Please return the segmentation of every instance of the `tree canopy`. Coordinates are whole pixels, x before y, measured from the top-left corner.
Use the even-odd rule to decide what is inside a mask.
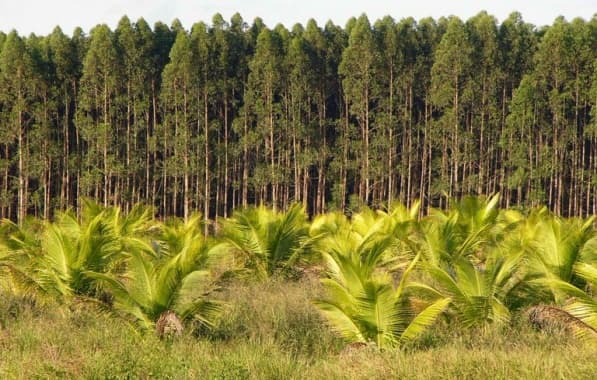
[[[484,11],[467,20],[456,18],[394,20],[390,15],[372,23],[365,14],[349,20],[344,28],[329,22],[322,27],[312,20],[288,29],[282,24],[269,29],[259,17],[249,24],[237,13],[228,21],[216,13],[210,25],[199,21],[188,31],[176,19],[171,26],[123,17],[114,30],[102,23],[86,34],[79,28],[68,37],[58,26],[50,35],[22,37],[15,31],[0,35],[0,217],[21,221],[29,214],[50,218],[56,209],[81,208],[80,197],[93,197],[105,206],[116,205],[129,209],[138,202],[154,206],[161,217],[172,215],[188,217],[197,209],[206,219],[227,216],[238,206],[267,204],[284,210],[293,202],[302,203],[309,215],[366,204],[376,206],[398,199],[410,206],[419,198],[423,209],[446,206],[449,199],[471,194],[501,193],[501,207],[548,205],[557,215],[584,216],[597,212],[597,19],[556,19],[551,27],[537,28],[525,22],[519,13],[513,13],[501,23]]]

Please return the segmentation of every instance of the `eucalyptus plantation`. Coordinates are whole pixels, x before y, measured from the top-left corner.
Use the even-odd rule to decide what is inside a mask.
[[[124,16],[114,30],[100,24],[87,34],[78,28],[69,36],[57,27],[50,35],[22,37],[15,31],[0,36],[2,93],[0,102],[2,131],[0,200],[2,216],[21,221],[29,214],[51,218],[57,208],[80,207],[79,197],[87,196],[128,209],[138,201],[157,207],[160,217],[189,215],[199,209],[206,219],[229,215],[234,208],[262,203],[285,210],[293,201],[302,203],[310,215],[365,204],[377,206],[398,198],[409,205],[421,198],[424,212],[435,206],[445,206],[450,197],[501,192],[501,206],[536,206],[545,204],[559,215],[586,216],[595,212],[595,82],[595,20],[557,18],[552,25],[541,29],[525,22],[518,12],[500,22],[484,11],[466,21],[455,17],[423,20],[385,18],[371,22],[366,15],[350,19],[344,28],[329,22],[322,26],[311,20],[304,25],[267,27],[259,17],[249,24],[237,13],[228,22],[217,13],[210,24],[198,22],[188,30],[176,19],[171,26],[158,22],[151,28],[143,18],[133,22]]]
[[[35,76],[32,58],[27,49],[24,40],[14,31],[7,36],[0,57],[0,79],[2,83],[2,120],[4,136],[4,185],[5,193],[10,188],[16,187],[17,191],[16,201],[6,205],[8,209],[15,208],[16,212],[12,213],[18,221],[22,221],[25,217],[28,207],[28,187],[29,183],[27,141],[29,136],[28,131],[32,123],[31,117],[29,113],[33,107],[31,103],[35,97],[34,87],[32,81]],[[16,184],[8,177],[11,171],[16,178]]]

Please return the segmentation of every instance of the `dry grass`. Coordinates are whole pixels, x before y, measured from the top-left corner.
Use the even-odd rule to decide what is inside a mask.
[[[123,321],[83,308],[74,312],[56,305],[40,305],[0,293],[0,360],[0,379],[65,378],[121,379],[131,378],[160,379],[358,379],[385,378],[434,379],[466,379],[481,378],[504,379],[520,378],[563,379],[592,379],[597,371],[596,347],[576,340],[563,332],[546,333],[533,330],[522,318],[509,327],[477,330],[456,330],[440,323],[416,344],[397,351],[380,352],[371,346],[343,351],[344,344],[326,326],[310,302],[321,291],[317,282],[312,280],[288,282],[274,280],[264,283],[232,283],[219,297],[231,302],[224,319],[210,332],[188,329],[182,337],[169,341],[161,341],[153,335],[140,335]]]

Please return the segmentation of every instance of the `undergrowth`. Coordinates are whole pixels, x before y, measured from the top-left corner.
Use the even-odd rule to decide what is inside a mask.
[[[310,301],[321,294],[320,284],[314,279],[287,281],[272,279],[265,282],[250,282],[237,280],[216,296],[228,303],[224,315],[212,329],[188,329],[181,338],[162,341],[151,334],[142,334],[121,320],[88,307],[70,308],[4,292],[0,294],[0,379],[60,378],[125,379],[360,379],[382,378],[437,379],[495,378],[590,379],[597,373],[597,363],[595,347],[577,340],[563,332],[544,333],[531,328],[521,314],[507,326],[471,330],[454,328],[441,320],[415,343],[404,346],[399,350],[380,351],[372,347],[348,347],[331,331]]]

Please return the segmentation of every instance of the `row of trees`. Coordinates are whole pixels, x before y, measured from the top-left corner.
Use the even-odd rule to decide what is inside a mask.
[[[312,214],[357,203],[379,204],[395,198],[409,204],[420,197],[424,207],[445,205],[448,199],[466,194],[502,192],[503,206],[548,204],[557,214],[580,215],[596,213],[597,133],[597,19],[555,20],[552,26],[536,29],[515,12],[501,23],[483,11],[465,22],[456,17],[423,20],[382,18],[372,25],[365,15],[349,20],[344,29],[329,22],[322,28],[313,21],[288,29],[280,24],[269,30],[258,17],[250,26],[237,14],[228,22],[216,14],[211,24],[197,23],[187,32],[177,20],[170,26],[157,22],[152,29],[142,18],[134,23],[124,16],[114,31],[100,24],[87,35],[77,28],[69,38],[58,27],[48,36],[20,37],[16,31],[0,37],[0,216],[20,220],[30,213],[48,218],[55,208],[77,207],[81,196],[94,197],[105,205],[120,205],[126,209],[139,201],[156,206],[160,214],[187,216],[197,208],[207,217],[226,216],[234,207],[265,203],[284,208],[293,200],[304,204]]]

